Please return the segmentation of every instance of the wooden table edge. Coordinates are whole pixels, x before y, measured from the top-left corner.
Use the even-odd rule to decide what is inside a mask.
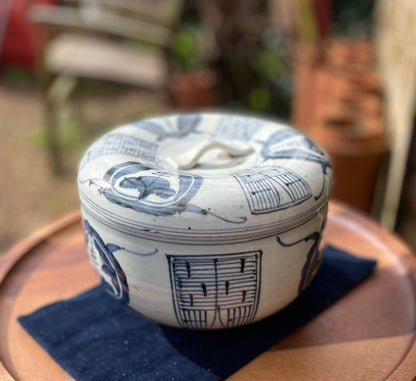
[[[53,235],[73,225],[81,222],[81,210],[76,210],[37,230],[19,242],[6,252],[0,259],[0,286],[7,275],[21,259],[35,248]],[[329,210],[330,214],[336,218],[337,215],[353,216],[355,218],[359,218],[360,222],[370,230],[382,232],[386,230],[376,223],[377,222],[358,210],[348,207],[344,204],[337,202],[331,202]],[[401,377],[412,377],[416,374],[410,374],[411,365],[416,363],[416,330],[413,334],[413,339],[399,367],[390,375],[388,379],[404,379]],[[412,251],[408,245],[404,243],[398,235],[393,232],[389,232],[388,237],[387,244],[395,243],[402,247],[403,251],[400,252],[400,259],[405,261],[410,267],[409,275],[416,287],[416,259]],[[0,381],[13,381],[14,379],[7,370],[0,358]]]
[[[386,230],[373,219],[364,212],[349,206],[341,202],[329,202],[329,212],[336,218],[337,215],[346,217],[353,216],[356,221],[358,219],[360,224],[370,231],[381,232],[388,232],[387,239],[382,242],[390,246],[397,245],[403,249],[397,254],[401,257],[399,259],[405,263],[409,271],[409,276],[416,290],[416,257],[409,245],[403,241],[401,237],[397,233]],[[403,357],[399,367],[394,370],[387,378],[389,380],[402,380],[407,379],[412,380],[416,380],[416,329],[412,335],[412,339],[407,351]],[[412,374],[412,368],[414,369]]]
[[[81,222],[81,210],[76,210],[35,231],[27,237],[20,241],[7,251],[4,255],[0,257],[0,286],[13,268],[23,257],[50,237],[74,224]],[[0,381],[10,381],[14,380],[5,367],[0,357]]]

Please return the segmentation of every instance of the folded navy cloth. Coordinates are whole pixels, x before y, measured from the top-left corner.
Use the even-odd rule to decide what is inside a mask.
[[[376,263],[372,260],[356,257],[333,247],[327,247],[324,251],[320,269],[311,284],[294,302],[278,313],[260,322],[243,327],[226,330],[212,331],[197,331],[178,329],[160,325],[141,316],[108,294],[103,287],[99,286],[69,300],[61,301],[42,308],[31,314],[17,319],[26,330],[52,357],[65,371],[78,381],[109,380],[221,380],[232,374],[258,355],[308,321],[345,294],[358,283],[371,273]]]

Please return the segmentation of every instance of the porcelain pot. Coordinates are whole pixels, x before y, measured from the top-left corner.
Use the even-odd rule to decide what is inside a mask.
[[[276,122],[252,117],[214,113],[171,115],[134,122],[115,129],[97,140],[86,152],[79,167],[78,184],[88,250],[92,263],[110,292],[146,317],[167,325],[195,329],[229,328],[257,321],[276,312],[295,299],[314,277],[321,260],[319,245],[327,214],[327,204],[332,182],[332,170],[327,155],[309,139],[294,129]]]

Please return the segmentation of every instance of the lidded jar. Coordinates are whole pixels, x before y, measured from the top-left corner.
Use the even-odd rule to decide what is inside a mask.
[[[227,328],[248,324],[275,313],[293,300],[311,281],[319,266],[321,257],[319,245],[326,219],[328,199],[332,183],[332,169],[327,155],[308,138],[292,128],[274,121],[238,115],[215,113],[169,115],[137,121],[112,130],[92,144],[83,157],[78,171],[78,183],[88,250],[92,262],[104,284],[115,297],[123,300],[140,313],[163,324],[193,329]]]

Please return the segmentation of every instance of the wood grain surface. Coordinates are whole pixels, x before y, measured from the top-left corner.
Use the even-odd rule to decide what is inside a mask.
[[[374,273],[340,300],[303,326],[252,361],[228,379],[232,380],[366,380],[412,380],[416,375],[416,259],[399,238],[381,228],[367,217],[340,204],[331,203],[330,210],[324,241],[357,255],[377,259],[378,265]],[[46,304],[73,296],[98,284],[98,278],[89,263],[84,244],[84,239],[79,212],[74,212],[22,241],[0,259],[0,381],[11,380],[72,380],[23,329],[16,321],[17,316],[29,313]]]

